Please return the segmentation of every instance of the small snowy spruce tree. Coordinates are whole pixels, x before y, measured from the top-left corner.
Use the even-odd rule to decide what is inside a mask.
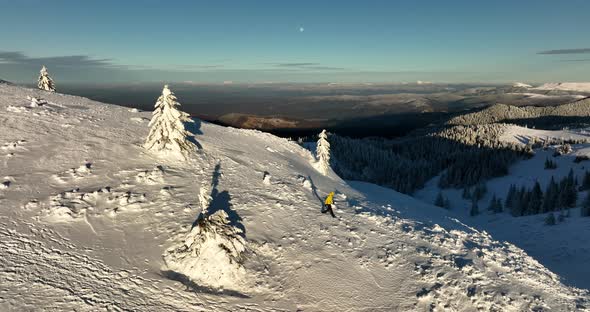
[[[190,231],[179,244],[166,250],[163,257],[168,269],[174,272],[182,274],[197,283],[214,287],[229,288],[235,288],[244,282],[245,270],[242,265],[246,244],[242,229],[233,224],[225,210],[220,209],[211,213],[211,203],[213,199],[210,192],[211,189],[215,190],[214,186],[202,185],[198,196],[201,210]]]
[[[234,288],[242,282],[245,276],[245,270],[242,265],[243,254],[246,249],[246,243],[241,229],[231,225],[228,214],[223,210],[219,210],[210,215],[200,214],[194,226],[181,243],[168,249],[163,256],[168,269],[186,276],[198,284],[202,283],[213,287]]]
[[[191,134],[185,129],[185,123],[192,122],[188,114],[177,109],[181,105],[177,102],[177,98],[166,84],[163,89],[162,94],[158,99],[155,105],[155,109],[152,115],[152,118],[149,124],[150,130],[144,146],[146,149],[156,151],[168,151],[177,153],[186,159],[186,155],[192,151],[197,147],[186,138]]]
[[[55,92],[55,84],[52,79],[49,75],[46,67],[44,65],[40,71],[40,74],[38,80],[38,87],[39,89],[51,92]]]
[[[330,167],[330,144],[327,139],[328,135],[325,129],[319,134],[319,139],[317,142],[316,156],[319,162],[319,170],[322,174],[327,175]]]

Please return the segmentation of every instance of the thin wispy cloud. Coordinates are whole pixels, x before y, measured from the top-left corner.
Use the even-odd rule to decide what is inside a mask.
[[[562,49],[548,50],[537,52],[537,54],[546,55],[550,55],[571,54],[589,54],[590,52],[590,48],[579,48],[577,49]]]
[[[337,70],[345,70],[345,68],[338,67],[324,66],[319,63],[307,62],[301,62],[297,63],[270,63],[270,65],[277,67],[283,68],[287,68],[305,70],[324,70],[328,71]]]
[[[272,65],[280,67],[299,67],[314,66],[321,65],[318,63],[312,63],[309,62],[305,63],[276,63],[272,64]]]
[[[59,67],[120,67],[120,65],[115,65],[111,59],[96,59],[89,56],[83,55],[56,56],[50,57],[29,57],[22,52],[14,51],[0,51],[0,62],[4,64],[31,65],[39,66],[43,65]]]
[[[113,59],[103,58],[101,59],[86,55],[73,55],[63,56],[41,57],[31,57],[20,51],[0,51],[0,64],[6,64],[38,67],[42,65],[53,67],[90,68],[130,70],[162,70],[181,71],[208,70],[222,68],[225,66],[221,64],[173,64],[164,66],[161,68],[156,68],[152,66],[117,64]]]

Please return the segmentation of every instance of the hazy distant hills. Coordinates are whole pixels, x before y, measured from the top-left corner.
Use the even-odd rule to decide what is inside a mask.
[[[221,116],[217,121],[223,124],[246,129],[256,129],[266,131],[276,129],[302,129],[317,128],[321,127],[321,123],[317,121],[303,120],[290,118],[258,116],[236,113],[232,113]]]
[[[291,137],[303,136],[325,128],[345,135],[358,136],[398,136],[428,125],[439,125],[460,114],[470,113],[500,103],[516,106],[554,106],[574,102],[590,94],[586,92],[563,90],[566,85],[560,84],[561,89],[539,89],[525,83],[505,84],[428,84],[424,83],[392,84],[337,84],[327,83],[305,84],[237,84],[229,85],[174,83],[172,86],[185,112],[202,119],[239,128],[257,129]],[[97,100],[151,111],[161,86],[157,84],[90,86],[60,84],[60,92],[88,97]]]

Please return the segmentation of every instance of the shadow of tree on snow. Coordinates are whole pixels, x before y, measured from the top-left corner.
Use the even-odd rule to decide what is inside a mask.
[[[242,219],[236,211],[232,207],[231,200],[231,196],[228,191],[225,190],[220,192],[218,188],[221,176],[221,165],[219,162],[215,167],[212,175],[211,192],[211,201],[207,210],[207,214],[211,215],[220,210],[222,210],[226,212],[230,221],[230,225],[240,229],[242,232],[242,236],[246,238],[246,230],[242,222]],[[197,224],[199,220],[205,217],[201,213],[193,223],[193,228]]]

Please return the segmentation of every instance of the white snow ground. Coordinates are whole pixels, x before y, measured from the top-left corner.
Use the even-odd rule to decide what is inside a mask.
[[[502,136],[501,134],[500,140],[507,142],[525,145],[533,138],[544,140],[548,139],[581,140],[590,140],[590,133],[585,129],[575,129],[553,130],[546,130],[522,127],[515,125],[508,125]]]
[[[545,266],[561,276],[565,283],[581,288],[590,289],[590,239],[590,218],[581,218],[579,208],[570,210],[571,217],[555,226],[544,225],[545,214],[514,218],[507,212],[500,214],[491,214],[486,211],[494,193],[504,201],[511,185],[524,186],[531,189],[538,180],[544,192],[553,175],[557,182],[567,175],[572,168],[581,183],[584,172],[590,169],[590,161],[574,162],[575,157],[583,155],[590,156],[590,144],[572,144],[573,153],[553,158],[554,149],[545,150],[537,149],[534,157],[519,162],[510,167],[508,176],[491,179],[486,184],[488,192],[479,203],[480,216],[469,217],[471,201],[461,198],[462,189],[443,189],[442,194],[450,200],[452,208],[450,212],[465,223],[478,229],[487,231],[495,238],[510,242],[521,248]],[[501,140],[526,145],[533,136],[540,139],[572,139],[581,140],[590,139],[590,135],[585,129],[552,131],[548,130],[532,129],[511,125],[501,137]],[[426,187],[414,193],[414,197],[433,204],[440,190],[438,186],[438,176],[427,182]],[[557,163],[557,168],[552,170],[544,170],[544,162],[548,157]],[[587,193],[580,191],[577,204],[581,205]]]
[[[589,309],[590,297],[587,291],[565,286],[556,275],[518,248],[460,223],[448,212],[387,189],[364,183],[347,183],[333,174],[324,177],[312,167],[310,153],[295,143],[264,133],[200,123],[194,131],[203,150],[186,163],[158,158],[141,147],[148,130],[149,112],[139,112],[82,98],[0,84],[0,260],[0,311],[463,311],[569,311]],[[184,239],[200,210],[198,200],[201,185],[208,185],[213,181],[211,209],[223,209],[244,232],[248,251],[244,265],[245,277],[224,290],[197,284],[165,268],[161,254]],[[338,220],[320,213],[320,198],[335,189]],[[32,108],[28,97],[42,98],[48,103]]]

